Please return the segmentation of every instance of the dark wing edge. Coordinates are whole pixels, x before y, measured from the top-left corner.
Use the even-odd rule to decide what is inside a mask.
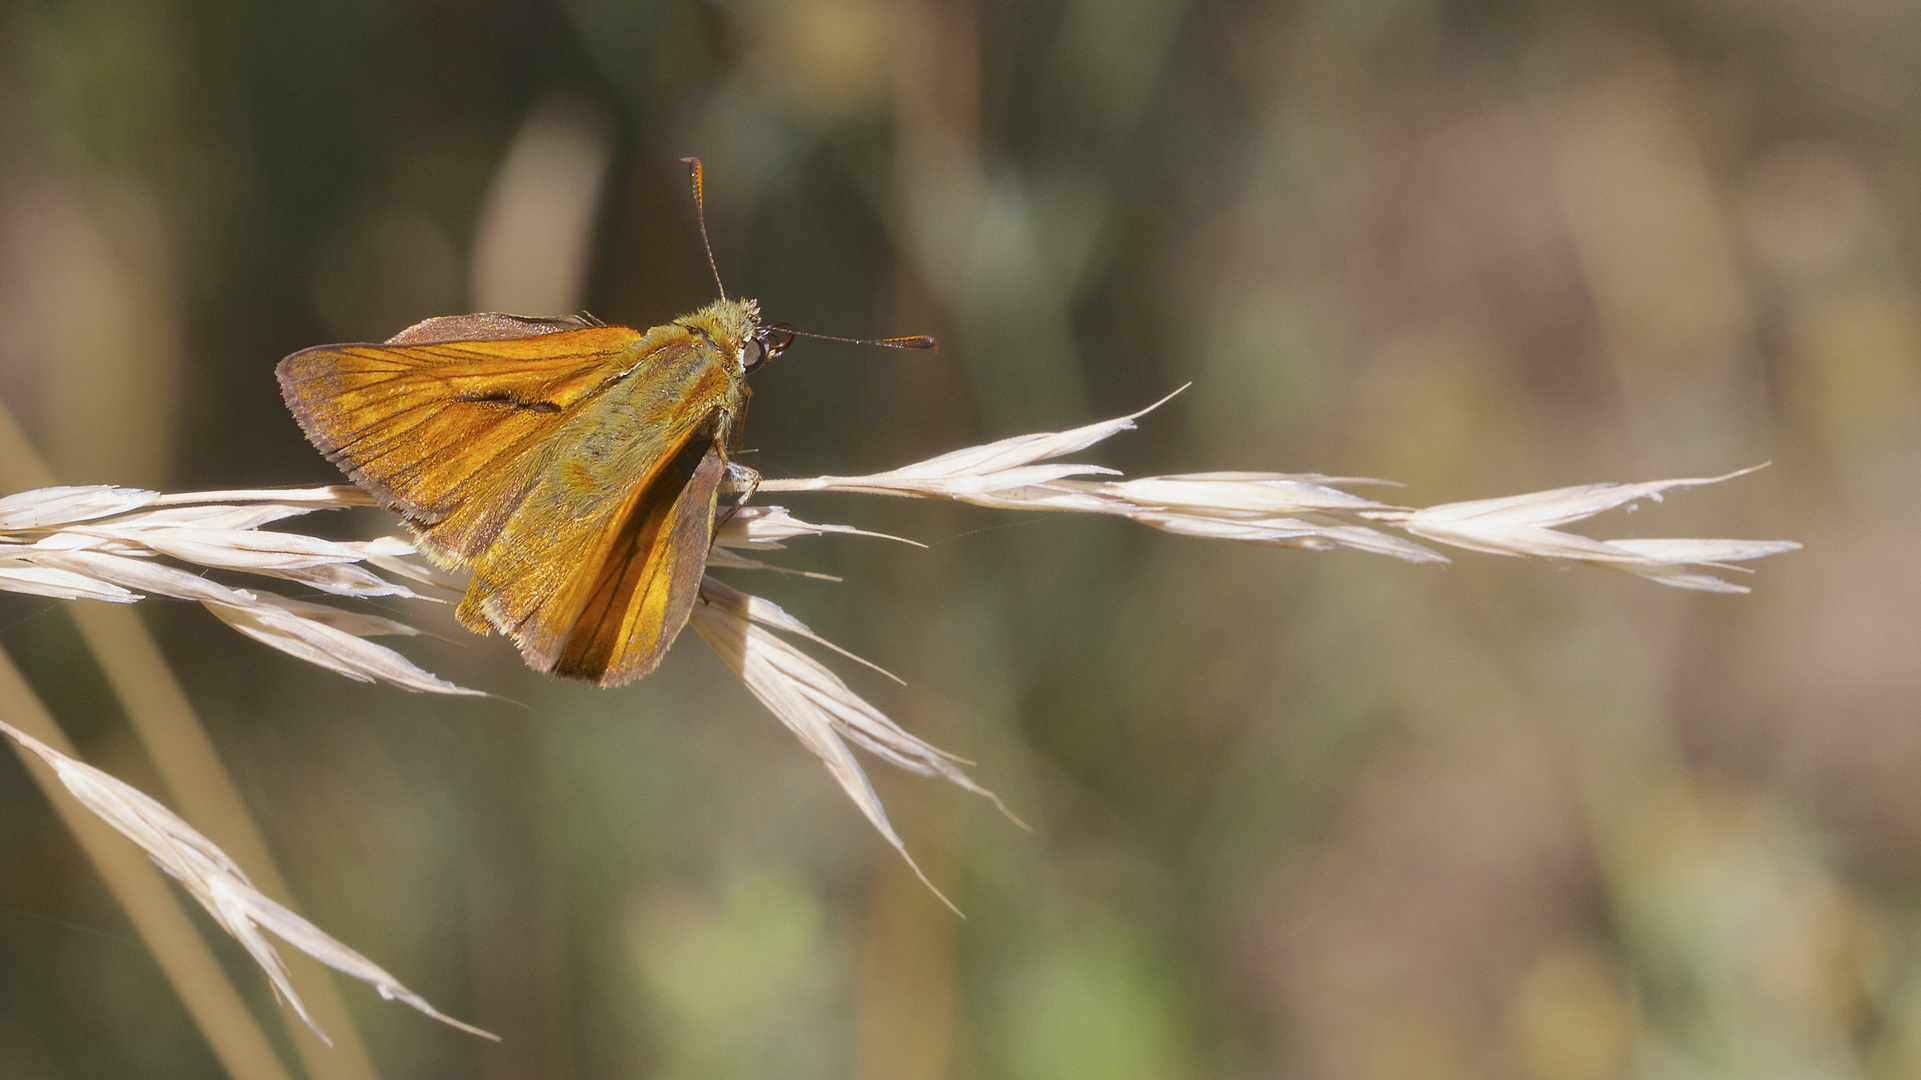
[[[431,344],[465,341],[518,339],[607,325],[589,316],[533,317],[494,313],[476,313],[466,315],[433,317],[412,325],[387,340],[386,345]]]

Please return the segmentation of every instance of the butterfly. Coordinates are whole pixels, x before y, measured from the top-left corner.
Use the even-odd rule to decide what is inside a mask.
[[[529,666],[556,676],[617,687],[652,672],[687,621],[699,592],[723,486],[750,496],[759,475],[738,464],[742,421],[751,394],[746,376],[783,352],[797,332],[783,325],[764,325],[755,300],[728,298],[715,270],[720,300],[643,333],[586,317],[542,318],[487,314],[430,318],[381,343],[318,346],[291,354],[275,369],[285,401],[312,445],[406,523],[422,552],[442,567],[474,570],[456,615],[470,630],[500,632],[515,641]],[[690,165],[703,242],[706,236],[700,163]],[[900,348],[933,348],[932,338],[914,337],[870,342]]]

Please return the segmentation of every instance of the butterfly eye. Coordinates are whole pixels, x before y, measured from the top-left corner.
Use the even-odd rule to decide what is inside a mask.
[[[766,362],[779,356],[793,340],[794,336],[783,323],[758,329],[745,345],[742,354],[743,372],[751,372]],[[779,341],[772,340],[778,334]]]

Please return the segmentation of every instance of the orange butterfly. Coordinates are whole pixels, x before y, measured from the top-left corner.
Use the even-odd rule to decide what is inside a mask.
[[[612,687],[651,673],[686,622],[699,592],[723,481],[749,495],[759,476],[734,462],[749,394],[746,375],[781,353],[796,332],[762,324],[755,300],[727,298],[722,287],[720,301],[644,333],[583,318],[537,318],[484,314],[427,319],[383,343],[322,346],[291,354],[276,368],[284,398],[310,441],[359,485],[402,516],[426,554],[440,566],[475,568],[456,616],[472,630],[507,634],[536,670]],[[874,343],[927,349],[931,338],[903,338]],[[690,158],[697,208],[703,203],[699,162]]]

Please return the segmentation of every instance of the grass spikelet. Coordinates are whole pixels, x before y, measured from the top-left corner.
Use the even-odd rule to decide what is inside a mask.
[[[1801,545],[1787,540],[1597,540],[1553,528],[1643,499],[1658,501],[1665,490],[1718,483],[1754,471],[1748,468],[1716,478],[1667,480],[1633,484],[1604,483],[1419,509],[1388,505],[1341,490],[1339,485],[1380,484],[1384,481],[1285,473],[1219,472],[1146,477],[1129,480],[1086,480],[1078,477],[1114,472],[1090,465],[1038,465],[1034,463],[1083,448],[1134,426],[1133,421],[1167,400],[1139,412],[1065,432],[1021,436],[952,452],[889,472],[860,476],[765,481],[762,491],[835,491],[946,499],[1000,509],[1097,513],[1121,516],[1161,530],[1199,538],[1321,550],[1347,548],[1415,562],[1447,562],[1447,557],[1425,545],[1381,530],[1387,525],[1428,541],[1462,549],[1516,557],[1569,560],[1636,574],[1661,585],[1709,591],[1746,592],[1746,588],[1688,568],[1736,569],[1728,564],[1795,550]]]
[[[416,549],[401,537],[347,543],[262,527],[319,510],[371,505],[363,491],[343,486],[284,491],[258,490],[164,495],[139,489],[94,486],[40,488],[0,500],[0,590],[129,604],[152,594],[199,602],[229,626],[263,644],[360,681],[383,681],[415,692],[479,694],[436,677],[389,648],[362,640],[369,636],[414,633],[397,622],[255,590],[235,588],[170,563],[285,580],[336,596],[425,599],[408,587],[377,575],[363,563],[430,585],[451,584],[444,574],[402,559]]]
[[[689,623],[758,699],[818,757],[875,828],[899,852],[920,879],[958,914],[958,909],[928,881],[893,828],[876,793],[846,744],[851,742],[898,767],[926,776],[938,776],[991,800],[1007,813],[997,796],[978,785],[957,766],[959,760],[910,734],[858,695],[828,669],[766,629],[773,626],[827,644],[776,606],[708,578],[703,583],[700,601]]]
[[[1733,564],[1799,548],[1787,540],[1666,539],[1596,540],[1560,527],[1677,488],[1719,483],[1753,470],[1713,478],[1594,484],[1418,509],[1388,504],[1343,489],[1382,481],[1275,472],[1208,472],[1123,479],[1100,465],[1052,462],[1129,429],[1166,399],[1138,412],[1068,430],[1024,435],[965,448],[879,474],[764,481],[759,492],[832,491],[955,500],[989,508],[1107,514],[1187,537],[1316,550],[1349,549],[1415,562],[1449,561],[1427,543],[1504,556],[1575,561],[1632,574],[1669,587],[1722,592],[1748,590],[1700,570],[1741,570]],[[431,693],[477,694],[433,675],[367,637],[415,633],[402,622],[254,590],[234,588],[161,561],[288,580],[337,596],[432,599],[377,573],[456,590],[461,582],[434,568],[405,560],[416,549],[401,536],[358,542],[333,541],[262,527],[318,510],[373,505],[369,495],[353,487],[162,494],[137,488],[49,487],[0,499],[0,590],[127,603],[152,593],[200,602],[225,623],[254,640],[351,678]],[[822,666],[772,632],[796,633],[852,658],[774,604],[707,578],[689,623],[751,690],[823,763],[874,826],[905,858],[907,852],[847,744],[851,742],[904,769],[950,781],[992,799],[945,754],[901,729]],[[835,534],[900,539],[846,525],[806,523],[779,506],[743,506],[718,524],[709,558],[710,566],[780,570],[746,554],[778,550],[794,538]]]
[[[66,755],[2,721],[0,732],[43,760],[55,772],[64,787],[94,815],[140,847],[152,861],[182,886],[226,932],[239,941],[290,1007],[323,1041],[328,1039],[307,1012],[275,947],[260,931],[265,930],[330,967],[373,985],[384,998],[403,1002],[436,1019],[464,1031],[497,1041],[497,1036],[447,1016],[362,955],[324,933],[307,920],[261,893],[223,851],[156,800],[102,771]]]

